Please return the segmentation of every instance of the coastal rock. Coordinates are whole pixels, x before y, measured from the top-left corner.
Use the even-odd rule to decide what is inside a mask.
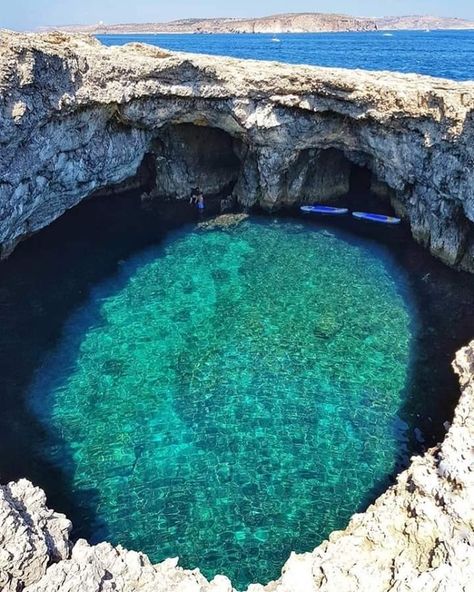
[[[121,47],[105,47],[91,37],[61,33],[30,35],[1,32],[0,39],[0,251],[6,257],[18,242],[45,226],[89,195],[141,183],[136,171],[147,170],[154,182],[142,190],[147,197],[184,198],[196,184],[207,194],[220,194],[245,206],[257,205],[269,209],[317,200],[334,202],[349,189],[353,167],[365,167],[372,177],[369,185],[407,221],[416,240],[449,265],[474,271],[474,83],[460,83],[414,75],[308,67],[176,53],[134,43]]]
[[[469,346],[459,351],[453,366],[459,376],[462,392],[454,417],[443,442],[422,456],[413,457],[410,467],[399,475],[395,484],[363,513],[354,515],[345,531],[335,532],[312,552],[300,554],[293,553],[283,567],[281,578],[266,585],[252,584],[248,592],[387,592],[465,592],[471,589],[474,578],[474,450],[472,444],[474,436],[474,340]],[[69,554],[68,534],[70,525],[65,518],[45,508],[45,494],[23,479],[18,483],[0,488],[0,583],[5,591],[26,592],[134,592],[233,592],[230,581],[225,576],[217,576],[209,583],[198,570],[186,570],[179,567],[177,557],[153,566],[145,555],[105,543],[92,546],[80,539]]]
[[[17,592],[27,585],[36,581],[44,575],[48,566],[53,562],[68,558],[70,550],[69,533],[72,525],[66,517],[51,510],[46,505],[46,494],[26,480],[22,480],[0,487],[0,589],[4,592]]]

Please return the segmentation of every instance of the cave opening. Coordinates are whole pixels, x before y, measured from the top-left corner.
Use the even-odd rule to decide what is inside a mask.
[[[200,185],[204,193],[218,205],[221,196],[232,191],[241,174],[246,153],[245,145],[221,129],[181,123],[161,131],[145,155],[137,173],[121,184],[123,195],[117,197],[112,209],[110,199],[87,200],[25,244],[4,267],[3,303],[8,305],[8,325],[4,322],[1,344],[6,353],[3,371],[9,400],[2,419],[2,446],[11,448],[2,460],[2,473],[12,479],[27,474],[48,490],[52,504],[73,517],[87,517],[74,522],[86,525],[80,534],[89,537],[91,525],[99,506],[97,490],[90,488],[80,509],[76,498],[72,499],[70,481],[45,457],[39,458],[37,442],[46,435],[38,420],[34,425],[29,408],[18,410],[18,401],[22,401],[32,375],[45,351],[56,346],[71,312],[84,305],[92,286],[116,275],[119,289],[127,284],[120,275],[123,269],[131,269],[129,259],[137,253],[164,240],[168,232],[197,217],[185,198],[194,185]],[[467,341],[466,319],[472,294],[453,272],[433,261],[422,249],[411,243],[393,245],[400,260],[409,271],[423,310],[423,326],[429,327],[418,343],[420,352],[428,351],[432,362],[428,367],[420,353],[413,379],[413,392],[425,393],[416,404],[420,413],[429,408],[431,416],[416,421],[428,444],[434,444],[448,405],[454,406],[457,384],[448,367],[454,350]],[[353,209],[385,208],[389,198],[383,199],[382,185],[368,167],[355,163],[340,150],[314,150],[301,154],[299,173],[292,176],[293,199],[308,198],[310,186],[317,200],[331,187],[345,187],[345,193],[333,198],[342,204],[353,199]],[[196,297],[198,305],[189,309],[199,312],[206,302],[194,285],[195,269],[188,253],[199,253],[199,248],[183,250],[192,278],[185,283],[181,278],[174,285],[183,285],[182,298]],[[129,362],[114,354],[103,360],[103,372],[107,380],[116,381],[126,375]],[[323,325],[317,324],[314,334],[318,344],[337,338],[341,330],[330,314]],[[232,275],[225,272],[220,257],[215,257],[216,269],[205,263],[203,274],[211,268],[212,284],[219,288]],[[139,205],[141,195],[156,192],[156,208],[145,209]],[[133,448],[132,473],[147,457],[139,445]],[[169,326],[184,323],[189,312],[176,306]],[[163,294],[159,294],[160,283],[152,276],[153,302],[163,302]],[[199,442],[203,448],[216,440],[216,431],[208,430]],[[330,233],[321,233],[321,244],[333,241]],[[233,375],[220,370],[213,384],[220,384],[221,376]],[[166,328],[156,334],[163,342],[168,338]],[[23,430],[21,450],[17,445],[19,428]],[[185,377],[187,369],[179,357],[180,371]],[[275,255],[270,252],[272,265],[262,266],[262,270],[272,269]],[[286,240],[275,253],[285,253]],[[327,262],[334,254],[334,249],[327,249]],[[445,315],[447,293],[452,299]],[[222,470],[218,477],[232,481]],[[312,250],[303,248],[301,260]],[[221,358],[233,363],[233,354]],[[135,298],[133,310],[143,300]],[[160,197],[169,198],[169,203],[160,202]],[[367,226],[361,227],[361,233],[367,235]],[[229,250],[239,244],[229,241]],[[147,334],[139,343],[149,343]],[[311,523],[311,545],[315,523]],[[261,240],[262,250],[270,243]],[[240,261],[238,252],[231,263]],[[338,252],[343,261],[345,248]],[[20,348],[17,332],[22,331]],[[384,244],[390,240],[385,231]],[[256,497],[247,486],[248,495]],[[309,323],[306,314],[303,328]],[[175,177],[172,167],[178,165]],[[213,405],[218,411],[224,405]],[[201,403],[197,392],[196,405]],[[320,262],[311,269],[321,268]],[[190,404],[187,396],[183,404]]]
[[[361,166],[354,163],[350,163],[349,184],[349,192],[352,194],[365,194],[370,192],[372,183],[373,176],[371,170],[366,166]]]
[[[169,125],[159,131],[152,144],[152,152],[155,158],[156,168],[155,196],[159,198],[170,199],[186,199],[195,188],[199,188],[209,201],[229,196],[237,183],[241,168],[242,142],[222,129],[206,125],[185,123]]]
[[[391,203],[394,192],[387,184],[379,179],[372,169],[370,159],[367,155],[357,152],[348,152],[340,148],[333,147],[324,149],[316,148],[304,149],[297,154],[287,174],[287,193],[289,203],[332,203],[347,207],[352,210],[364,210],[384,214],[390,214],[394,212]]]

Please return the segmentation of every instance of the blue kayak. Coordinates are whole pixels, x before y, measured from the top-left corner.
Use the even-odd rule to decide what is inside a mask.
[[[300,206],[300,210],[306,213],[313,213],[327,215],[343,215],[348,213],[348,208],[340,208],[328,206],[320,205],[315,205],[313,206]]]
[[[358,219],[372,222],[388,224],[395,225],[401,222],[400,218],[393,217],[384,215],[371,213],[361,212],[352,212],[352,216]]]

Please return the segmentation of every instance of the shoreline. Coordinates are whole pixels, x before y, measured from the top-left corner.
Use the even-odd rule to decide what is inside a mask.
[[[96,36],[109,36],[142,35],[146,36],[163,35],[196,35],[200,36],[217,35],[236,35],[240,36],[244,35],[251,36],[259,35],[263,36],[270,35],[294,35],[347,34],[375,34],[389,32],[395,33],[396,32],[406,33],[413,32],[426,32],[433,33],[437,32],[464,31],[474,32],[474,26],[471,28],[464,27],[460,28],[437,28],[428,30],[423,28],[415,29],[391,29],[387,28],[375,30],[370,30],[364,31],[358,30],[336,31],[286,31],[282,32],[276,31],[237,32],[227,31],[218,31],[200,32],[191,30],[185,31],[164,31],[160,30],[154,31],[137,31],[129,30],[122,32],[107,32],[90,31],[83,29],[72,30],[59,28],[48,28],[47,31],[56,31],[68,33],[88,34]],[[31,33],[40,34],[45,31],[31,31]]]

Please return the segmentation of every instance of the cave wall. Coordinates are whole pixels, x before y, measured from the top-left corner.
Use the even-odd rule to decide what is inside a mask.
[[[2,32],[0,59],[0,245],[4,257],[19,241],[46,225],[85,197],[133,177],[148,152],[156,155],[156,193],[184,199],[195,182],[209,195],[231,191],[240,204],[275,209],[283,205],[323,199],[334,200],[347,189],[347,160],[369,168],[411,228],[414,238],[449,265],[473,269],[474,173],[474,84],[432,80],[421,76],[322,69],[172,53],[148,46],[105,47],[91,38],[58,34],[30,36]]]
[[[184,123],[184,124],[166,126],[154,139],[152,148],[156,164],[155,195],[162,197],[183,199],[189,199],[192,189],[198,187],[208,196],[231,194],[239,176],[240,168],[240,161],[237,155],[239,151],[239,141],[219,128]]]

